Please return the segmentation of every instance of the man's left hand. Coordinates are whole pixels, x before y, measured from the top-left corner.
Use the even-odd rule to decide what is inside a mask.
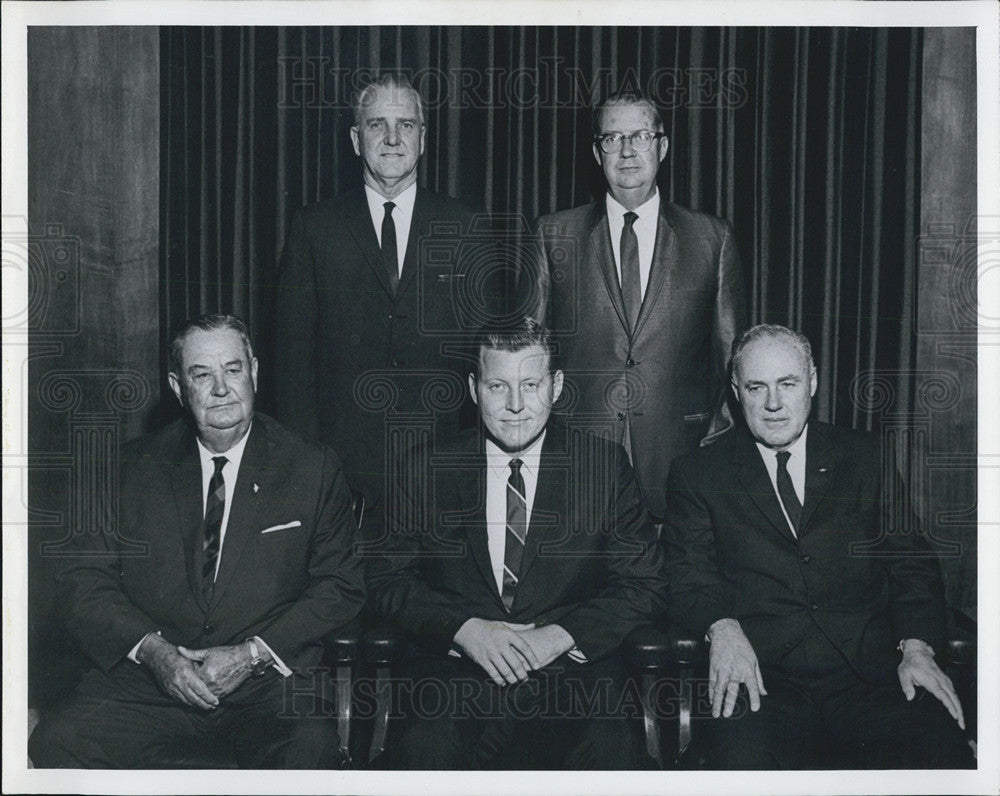
[[[526,641],[534,652],[538,660],[538,664],[532,668],[538,670],[548,665],[560,655],[572,649],[576,645],[571,635],[559,625],[553,624],[521,631],[519,635]]]
[[[903,659],[897,670],[900,683],[907,700],[911,701],[915,695],[915,687],[919,685],[926,689],[942,702],[962,729],[965,729],[964,717],[961,705],[950,679],[938,666],[934,660],[932,648],[924,642],[917,639],[907,639],[903,645]]]
[[[192,650],[178,645],[179,654],[195,663],[195,670],[216,697],[221,698],[233,692],[248,678],[251,672],[250,661],[251,657],[248,646],[244,644],[215,647],[197,650]]]

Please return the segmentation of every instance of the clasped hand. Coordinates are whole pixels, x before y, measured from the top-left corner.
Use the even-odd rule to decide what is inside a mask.
[[[732,715],[741,682],[746,686],[749,696],[751,710],[755,712],[760,709],[760,695],[767,695],[755,651],[736,620],[727,618],[714,623],[710,629],[709,687],[712,700],[712,716],[718,718],[720,714],[727,718]]]
[[[506,683],[513,684],[527,679],[529,671],[541,669],[574,646],[573,638],[559,625],[547,625],[539,628],[532,624],[518,624],[472,618],[464,623],[454,638],[454,642],[499,685]]]
[[[167,694],[185,704],[207,710],[215,708],[221,699],[234,691],[250,675],[249,652],[245,645],[220,646],[199,650],[190,650],[184,647],[176,647],[154,633],[143,641],[136,657],[140,662],[149,667],[160,686]]]
[[[963,710],[951,680],[938,666],[934,660],[932,648],[921,640],[909,639],[904,644],[903,658],[897,669],[898,677],[906,699],[911,702],[915,695],[915,686],[920,685],[941,701],[962,729],[965,729]]]

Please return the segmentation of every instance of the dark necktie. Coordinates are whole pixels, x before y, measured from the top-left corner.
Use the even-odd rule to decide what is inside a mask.
[[[633,226],[638,217],[635,213],[630,211],[624,214],[624,225],[622,231],[620,243],[621,281],[622,296],[630,332],[635,330],[636,323],[642,302],[642,297],[639,264],[638,242]]]
[[[395,207],[394,202],[384,202],[385,212],[382,224],[381,235],[381,244],[382,256],[386,271],[386,274],[391,291],[394,297],[397,291],[399,279],[396,228],[392,216],[392,212]]]
[[[223,468],[227,461],[226,456],[213,457],[215,468],[209,484],[204,519],[202,589],[206,600],[210,599],[214,583],[216,565],[218,561],[222,521],[224,515],[226,494]]]
[[[510,611],[518,581],[527,529],[525,489],[523,477],[520,472],[522,461],[514,458],[510,463],[511,474],[508,479],[506,498],[506,525],[502,599],[504,606]]]
[[[778,468],[776,480],[779,494],[786,513],[791,523],[793,532],[797,537],[801,516],[802,509],[786,466],[791,454],[787,451],[781,451],[776,454]]]

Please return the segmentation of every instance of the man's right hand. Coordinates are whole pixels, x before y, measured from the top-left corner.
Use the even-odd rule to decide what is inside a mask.
[[[499,685],[506,683],[513,684],[527,679],[529,669],[537,668],[538,660],[530,645],[517,633],[534,628],[534,624],[512,624],[504,622],[471,618],[464,623],[454,637],[454,642]]]
[[[136,659],[150,669],[162,690],[182,703],[207,710],[213,709],[219,704],[219,700],[199,676],[193,663],[179,653],[176,647],[165,640],[159,634],[151,633],[143,640],[136,654]]]
[[[720,714],[727,718],[732,715],[741,682],[748,690],[751,710],[756,712],[760,706],[760,694],[767,695],[754,650],[736,619],[726,618],[713,623],[708,632],[710,643],[709,686],[712,699],[712,716],[718,718]]]

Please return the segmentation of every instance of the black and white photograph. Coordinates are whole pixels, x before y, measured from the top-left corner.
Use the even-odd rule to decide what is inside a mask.
[[[1000,791],[998,656],[1000,271],[1000,18],[993,2],[600,3],[46,2],[3,2],[3,792],[218,793],[979,793]]]

